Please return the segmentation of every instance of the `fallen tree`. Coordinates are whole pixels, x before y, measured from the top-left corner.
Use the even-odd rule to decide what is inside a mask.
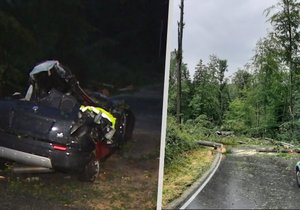
[[[214,142],[199,140],[201,141],[197,141],[197,144],[204,146],[208,146],[216,148],[215,149],[219,147],[223,147],[223,144]]]
[[[225,153],[226,151],[226,150],[223,144],[214,142],[200,140],[196,142],[198,143],[196,144],[203,146],[213,147],[214,149],[220,151],[218,152]]]
[[[255,150],[258,152],[273,153],[300,153],[300,149],[296,148],[294,149],[290,149],[273,147],[274,148],[259,148]]]
[[[295,147],[295,145],[285,142],[279,141],[269,138],[265,138],[266,141],[268,141],[273,144],[282,146],[287,149],[290,148]]]

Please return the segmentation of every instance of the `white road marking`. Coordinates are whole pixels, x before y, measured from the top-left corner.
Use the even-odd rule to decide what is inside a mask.
[[[179,208],[182,209],[186,209],[186,207],[190,205],[190,204],[202,190],[203,190],[206,185],[211,179],[215,173],[219,166],[222,158],[222,154],[220,154],[220,157],[218,161],[217,165],[210,175],[208,177],[204,182],[192,196]]]

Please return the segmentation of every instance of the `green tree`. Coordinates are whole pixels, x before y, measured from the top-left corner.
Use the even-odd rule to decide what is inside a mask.
[[[221,124],[223,120],[225,111],[228,107],[230,98],[229,95],[227,84],[228,80],[226,79],[225,78],[225,73],[227,70],[227,60],[224,60],[220,59],[216,62],[218,63],[217,70],[217,76],[219,87],[219,97],[220,113],[219,124]]]
[[[245,101],[245,100],[240,98],[236,98],[231,102],[227,111],[225,114],[225,119],[223,125],[224,128],[228,130],[232,130],[237,132],[240,133],[245,132],[248,128],[249,124],[249,120],[247,120],[247,117],[249,117],[250,112],[247,112]]]
[[[180,20],[178,23],[178,49],[176,53],[177,67],[177,92],[176,111],[177,123],[180,124],[181,122],[182,110],[181,112],[182,106],[182,98],[181,100],[182,94],[182,88],[181,84],[182,74],[182,50],[183,34],[183,30],[184,24],[183,20],[184,10],[184,0],[181,0],[181,3],[179,7],[180,9]]]
[[[177,86],[176,68],[176,52],[174,51],[172,51],[170,57],[170,64],[169,79],[169,83],[168,100],[168,114],[171,115],[175,116],[176,114],[176,90]]]
[[[233,94],[237,97],[239,98],[243,98],[246,97],[248,89],[250,88],[252,79],[252,75],[246,70],[242,69],[239,69],[238,71],[234,73],[233,77],[232,82],[234,85],[234,87],[231,94]]]
[[[271,135],[271,137],[275,137],[274,131],[278,130],[278,126],[284,119],[285,115],[284,111],[286,110],[284,102],[287,100],[287,95],[285,82],[285,74],[282,70],[281,66],[280,59],[278,52],[278,47],[276,41],[271,33],[269,36],[259,41],[256,47],[256,55],[255,53],[253,64],[255,68],[254,82],[253,87],[249,96],[249,101],[256,110],[256,121],[255,125],[257,129],[261,135]]]
[[[255,117],[255,111],[251,105],[248,100],[249,93],[252,87],[253,75],[245,69],[240,69],[234,73],[230,90],[231,90],[230,94],[232,99],[229,104],[228,108],[225,113],[225,117],[223,125],[225,129],[236,131],[238,133],[246,133],[252,126],[255,120],[254,115]]]
[[[182,88],[181,89],[181,104],[182,116],[182,120],[185,121],[190,118],[191,113],[192,111],[189,107],[190,98],[191,94],[191,81],[189,72],[186,64],[184,62],[182,65],[181,84]],[[176,53],[174,50],[171,54],[170,66],[169,83],[168,104],[168,113],[174,116],[176,115],[176,106],[177,86],[177,77],[176,72],[177,66],[176,57]]]
[[[193,119],[197,118],[199,116],[204,114],[205,115],[211,120],[217,116],[212,115],[215,113],[214,111],[216,107],[218,107],[217,90],[215,85],[212,80],[213,76],[212,72],[209,70],[208,66],[204,65],[202,60],[200,60],[196,67],[196,70],[194,76],[193,85],[193,89],[194,93],[192,97],[192,99],[190,103],[190,106],[193,111]]]
[[[216,56],[212,55],[207,65],[206,66],[201,59],[198,64],[194,75],[193,86],[193,97],[190,103],[190,107],[194,110],[193,113],[193,118],[196,118],[200,115],[205,115],[213,122],[218,125],[222,123],[224,113],[228,106],[229,102],[227,83],[227,81],[224,77],[225,72],[227,69],[227,61],[220,59]]]
[[[292,135],[294,132],[295,110],[294,111],[295,101],[295,84],[297,84],[297,74],[299,74],[297,66],[297,62],[299,61],[299,52],[298,50],[300,42],[299,25],[300,27],[300,12],[299,14],[300,7],[300,3],[295,0],[280,0],[278,4],[272,7],[267,10],[267,15],[270,16],[270,22],[273,24],[275,37],[277,40],[280,47],[280,52],[282,60],[286,63],[289,73],[288,97],[289,95],[288,103],[288,107],[290,118],[291,125],[291,129]],[[275,13],[270,13],[275,10],[276,9]]]

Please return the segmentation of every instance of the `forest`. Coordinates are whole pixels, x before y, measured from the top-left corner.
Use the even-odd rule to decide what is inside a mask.
[[[208,139],[218,131],[232,131],[237,136],[246,136],[252,138],[269,138],[296,144],[300,144],[300,49],[300,3],[296,0],[279,0],[277,4],[265,10],[266,21],[270,21],[272,28],[264,38],[258,40],[254,50],[254,55],[246,65],[235,72],[231,79],[224,77],[228,67],[227,63],[229,58],[220,58],[216,55],[211,55],[209,62],[205,64],[200,58],[192,79],[186,64],[182,64],[181,85],[181,123],[176,123],[176,97],[177,89],[176,66],[176,50],[171,53],[168,110],[168,129],[166,141],[166,156],[165,160],[167,165],[183,151],[188,150],[194,146],[189,142],[202,139]]]
[[[0,6],[0,96],[5,96],[16,91],[23,92],[28,79],[28,74],[35,65],[43,61],[53,59],[58,60],[64,65],[70,68],[77,77],[83,86],[90,86],[91,82],[107,83],[117,86],[136,85],[134,86],[157,83],[163,84],[168,8],[168,0],[161,1],[139,0],[135,1],[125,0],[100,1],[94,0],[85,1],[81,0],[64,1],[54,0],[50,1],[44,0],[33,0],[29,1],[17,0],[1,0]]]

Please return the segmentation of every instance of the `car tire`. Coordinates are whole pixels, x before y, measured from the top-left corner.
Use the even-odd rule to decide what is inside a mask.
[[[85,166],[82,172],[79,177],[81,181],[88,182],[94,182],[98,176],[100,172],[100,161],[96,159],[96,158],[93,152],[92,156]]]
[[[296,172],[296,178],[297,186],[300,187],[300,172],[298,169]]]
[[[119,117],[119,122],[117,126],[118,128],[118,132],[115,139],[116,139],[116,142],[117,148],[122,148],[122,146],[128,142],[132,137],[133,130],[134,124],[134,117],[133,113],[129,110],[127,110],[122,113],[120,119]]]

